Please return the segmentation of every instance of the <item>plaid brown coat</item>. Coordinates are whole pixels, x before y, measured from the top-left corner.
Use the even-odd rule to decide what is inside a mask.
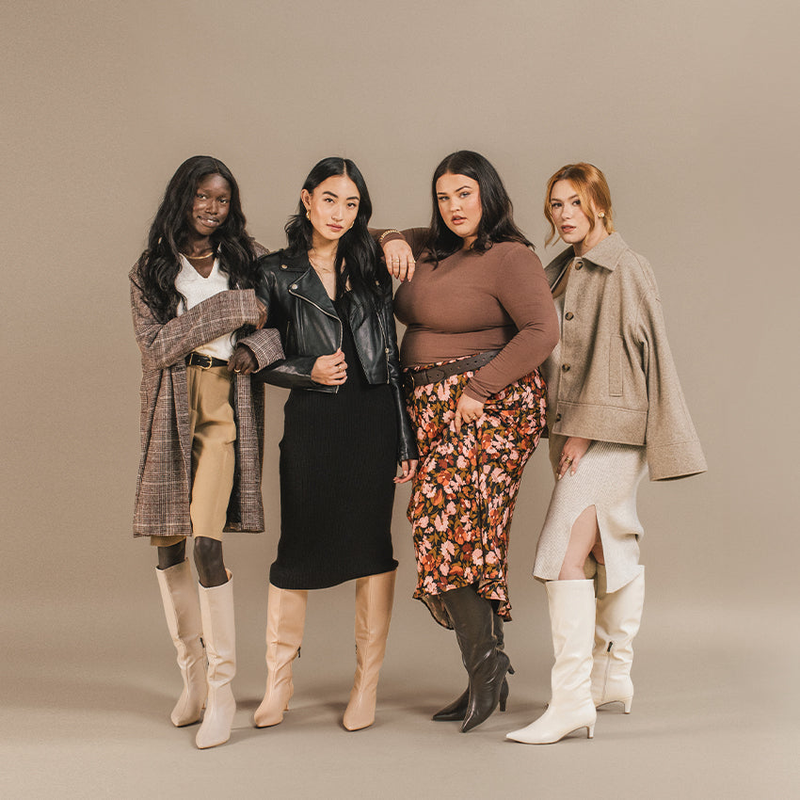
[[[141,409],[140,418],[141,449],[133,524],[134,536],[166,535],[192,536],[189,509],[191,488],[191,447],[186,369],[184,358],[195,348],[259,318],[254,290],[231,290],[219,293],[164,324],[157,320],[145,302],[137,264],[130,272],[131,303],[135,336],[142,355]],[[253,391],[250,376],[235,375],[233,406],[237,425],[236,468],[225,530],[255,532],[264,531],[264,518],[261,491],[261,469],[263,461],[264,393],[262,384]],[[248,345],[254,352],[260,369],[283,357],[279,336],[275,330],[261,330],[248,337]]]

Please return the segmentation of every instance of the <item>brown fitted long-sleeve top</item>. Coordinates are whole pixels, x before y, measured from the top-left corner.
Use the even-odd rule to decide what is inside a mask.
[[[501,350],[494,360],[474,373],[465,390],[467,395],[481,402],[538,367],[547,357],[559,339],[558,323],[550,290],[539,258],[523,244],[507,242],[497,243],[486,252],[458,251],[435,265],[425,260],[423,251],[427,229],[410,229],[402,232],[412,249],[417,262],[413,280],[399,285],[394,302],[396,316],[407,328],[402,341],[400,356],[403,366],[412,367],[463,357],[491,350]]]

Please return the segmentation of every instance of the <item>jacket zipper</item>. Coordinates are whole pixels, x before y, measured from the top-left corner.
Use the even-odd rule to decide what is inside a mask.
[[[386,385],[390,383],[390,374],[389,357],[388,338],[381,317],[380,310],[376,314],[383,338],[387,375]]]
[[[322,313],[337,322],[339,326],[339,336],[337,349],[341,349],[343,338],[343,325],[340,319],[335,315],[333,315],[326,311],[316,303],[300,294],[293,291],[289,287],[289,294],[308,303],[319,310]],[[338,386],[334,386],[334,393],[338,393]]]

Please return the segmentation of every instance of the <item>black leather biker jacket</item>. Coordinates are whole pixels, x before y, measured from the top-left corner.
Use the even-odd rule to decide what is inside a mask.
[[[254,374],[254,378],[278,386],[330,393],[336,393],[339,387],[319,384],[312,380],[311,373],[317,357],[333,353],[341,347],[343,335],[342,324],[337,312],[321,281],[306,257],[289,257],[284,250],[260,257],[256,265],[256,294],[268,308],[267,327],[277,328],[287,357]],[[375,297],[365,297],[355,291],[351,292],[348,315],[358,357],[368,382],[372,384],[390,384],[398,420],[398,461],[418,458],[414,432],[406,410],[400,370],[392,301],[391,280],[387,274],[383,287],[383,300],[380,306]]]

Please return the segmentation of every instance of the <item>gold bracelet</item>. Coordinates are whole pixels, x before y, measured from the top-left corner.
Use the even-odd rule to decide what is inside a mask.
[[[390,234],[400,234],[402,237],[402,232],[396,229],[388,229],[383,232],[379,238],[378,243],[381,246],[385,237]]]

